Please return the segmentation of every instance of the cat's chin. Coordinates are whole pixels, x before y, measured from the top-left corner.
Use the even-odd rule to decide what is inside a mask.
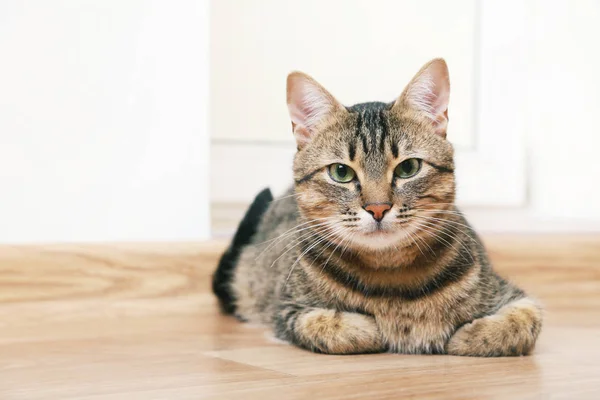
[[[381,251],[387,249],[398,249],[405,246],[410,241],[410,237],[406,230],[396,230],[392,231],[388,230],[375,230],[375,231],[360,233],[353,235],[352,240],[353,245],[361,248],[365,250]]]

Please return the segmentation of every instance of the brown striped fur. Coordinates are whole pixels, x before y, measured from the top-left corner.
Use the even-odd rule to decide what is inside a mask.
[[[236,314],[241,320],[264,324],[271,328],[277,337],[313,351],[336,354],[384,352],[453,354],[471,356],[508,356],[528,354],[533,348],[541,327],[541,307],[521,290],[497,275],[491,267],[481,241],[454,204],[455,192],[453,148],[446,139],[447,105],[449,87],[446,63],[439,59],[425,65],[397,100],[391,103],[367,103],[345,108],[313,79],[301,73],[292,73],[288,79],[288,103],[298,147],[293,170],[295,184],[287,194],[271,203],[249,244],[242,249],[230,283]],[[328,172],[328,166],[335,163],[345,164],[355,170],[356,178],[347,184],[334,181]],[[422,159],[421,170],[413,177],[401,180],[393,170],[406,158]],[[373,203],[392,204],[380,223],[376,222],[364,207]]]

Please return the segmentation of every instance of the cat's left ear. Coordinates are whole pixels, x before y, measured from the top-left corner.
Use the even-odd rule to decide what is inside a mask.
[[[448,67],[444,59],[439,58],[431,61],[423,66],[407,86],[400,97],[397,100],[393,107],[400,110],[408,108],[419,113],[432,121],[434,127],[435,133],[445,138],[448,121],[448,107],[450,92],[450,87]]]
[[[317,132],[319,125],[323,123],[327,117],[338,112],[344,112],[345,108],[324,88],[315,80],[311,77],[301,72],[291,72],[287,78],[287,103],[292,124],[292,128],[297,144],[299,150],[311,141]]]

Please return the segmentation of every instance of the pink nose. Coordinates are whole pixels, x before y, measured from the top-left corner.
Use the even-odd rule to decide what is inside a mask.
[[[390,210],[393,204],[389,203],[369,203],[363,207],[366,211],[370,213],[373,217],[378,222],[382,220],[386,212]]]

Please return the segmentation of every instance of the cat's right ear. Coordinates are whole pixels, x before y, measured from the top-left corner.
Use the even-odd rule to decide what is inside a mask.
[[[287,103],[292,124],[292,129],[297,143],[298,149],[301,149],[312,140],[317,131],[318,126],[330,115],[345,109],[330,93],[311,77],[301,72],[291,72],[287,78]]]

